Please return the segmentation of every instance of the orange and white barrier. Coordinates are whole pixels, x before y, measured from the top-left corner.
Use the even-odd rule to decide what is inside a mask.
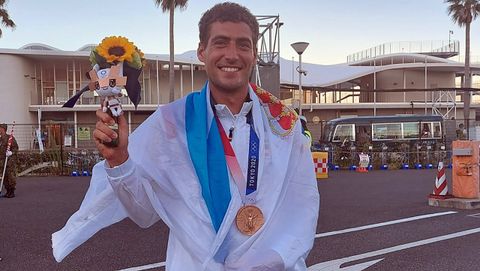
[[[315,168],[316,178],[319,179],[324,178],[328,178],[328,152],[312,152],[312,155]]]
[[[436,180],[435,178],[435,186],[433,192],[434,193],[428,196],[431,198],[443,199],[451,197],[451,196],[448,192],[448,187],[446,178],[445,174],[445,170],[443,162],[439,162],[438,167]]]

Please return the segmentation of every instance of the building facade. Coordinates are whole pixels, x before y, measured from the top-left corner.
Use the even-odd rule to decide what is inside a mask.
[[[37,129],[42,132],[40,137],[46,147],[50,147],[63,144],[69,147],[80,148],[86,148],[93,147],[91,137],[95,121],[95,111],[99,108],[100,98],[96,93],[88,91],[82,95],[74,108],[63,108],[62,105],[72,96],[89,82],[85,74],[91,70],[89,55],[93,45],[87,45],[76,51],[64,51],[42,44],[31,44],[18,49],[0,49],[0,62],[3,68],[0,73],[0,96],[1,121],[11,124],[16,123],[15,134],[22,149],[35,148],[38,142]],[[131,131],[147,118],[156,108],[169,102],[168,80],[169,76],[168,55],[156,55],[146,54],[146,64],[139,79],[141,86],[141,101],[136,111],[124,92],[122,102]],[[175,60],[175,99],[182,97],[204,85],[206,78],[202,63],[195,58],[178,56]]]
[[[302,92],[298,83],[298,74],[295,69],[296,63],[283,59],[279,61],[279,78],[281,87],[279,95],[284,102],[298,109],[301,103],[302,114],[306,116],[315,141],[320,137],[323,122],[340,117],[355,116],[409,114],[439,114],[449,119],[463,119],[461,94],[455,88],[461,85],[464,69],[463,63],[451,59],[459,54],[458,42],[454,41],[449,43],[425,42],[408,44],[385,44],[356,53],[348,57],[346,63],[334,65],[320,65],[304,63],[302,69],[308,71],[302,80]],[[0,122],[11,124],[15,122],[15,134],[22,150],[39,148],[39,141],[47,148],[61,146],[75,148],[94,148],[92,133],[96,121],[95,112],[99,107],[100,97],[92,92],[84,93],[74,108],[62,108],[62,104],[89,82],[85,74],[91,69],[89,55],[93,45],[86,45],[75,51],[65,51],[42,44],[30,44],[18,49],[0,49]],[[127,96],[123,97],[124,108],[131,132],[160,106],[169,102],[168,78],[169,55],[146,54],[146,64],[139,78],[142,90],[140,103],[136,111]],[[207,79],[203,64],[197,58],[194,51],[175,56],[175,99],[181,98],[194,90],[201,89]],[[480,63],[472,60],[473,88],[480,88]],[[475,91],[469,119],[476,120],[479,105]],[[261,69],[257,69],[253,78],[262,78]]]

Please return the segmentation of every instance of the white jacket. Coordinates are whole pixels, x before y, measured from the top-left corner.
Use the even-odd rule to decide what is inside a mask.
[[[268,107],[260,102],[251,88],[250,95],[252,100],[255,129],[260,140],[260,158],[256,204],[264,213],[265,225],[251,237],[239,233],[235,223],[235,216],[242,203],[240,194],[230,174],[231,202],[218,232],[213,228],[196,173],[190,158],[185,136],[185,98],[157,109],[129,138],[129,160],[119,167],[108,169],[102,161],[94,167],[91,183],[80,209],[70,218],[62,229],[52,235],[53,254],[56,260],[60,261],[99,230],[128,217],[142,227],[149,227],[161,218],[170,229],[165,270],[240,270],[306,270],[305,260],[313,245],[319,210],[319,197],[312,159],[307,139],[301,132],[301,126],[298,120],[289,136],[280,136],[273,132],[271,126],[272,118],[267,114]],[[228,133],[229,122],[235,122],[235,132],[232,144],[242,169],[246,174],[246,163],[249,127],[242,112],[234,118],[226,108],[215,105],[222,124]],[[212,109],[208,106],[208,117],[213,117]]]

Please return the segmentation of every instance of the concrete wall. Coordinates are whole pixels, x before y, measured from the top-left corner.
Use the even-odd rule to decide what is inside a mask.
[[[400,89],[404,88],[411,89],[425,89],[425,75],[424,70],[411,70],[407,71],[403,70],[391,70],[387,71],[381,72],[376,75],[377,79],[376,89]],[[428,71],[427,76],[427,88],[455,87],[455,74],[451,72],[444,72]],[[379,92],[377,95],[377,102],[404,102],[404,93],[383,93]],[[405,102],[416,101],[425,101],[425,92],[405,92]],[[431,101],[432,97],[431,93],[427,93],[427,101]]]
[[[30,91],[34,86],[34,81],[30,78],[34,76],[33,64],[25,58],[12,55],[0,54],[0,122],[9,124],[7,133],[10,133],[12,128],[11,124],[15,121],[16,125],[14,133],[21,150],[31,148],[31,139],[25,135],[32,133],[29,129],[27,131],[25,124],[37,123],[36,114],[30,113],[29,108],[31,97]]]
[[[28,109],[31,99],[30,90],[34,88],[34,82],[31,78],[34,74],[33,64],[25,58],[12,55],[0,54],[0,98],[0,122],[11,123],[14,121],[19,124],[23,124],[36,122],[36,115],[29,113]]]
[[[150,103],[153,104],[165,104],[169,102],[169,69],[162,69],[159,73],[159,80],[158,78],[159,86],[160,96],[158,100],[156,71],[152,70],[150,73],[150,88],[152,95]],[[185,96],[192,92],[191,70],[184,70],[183,69],[181,73],[180,70],[175,70],[175,99],[179,99],[182,95]],[[205,71],[199,70],[194,70],[194,75],[193,90],[197,90],[202,88],[205,83],[207,79]],[[181,87],[183,83],[183,94]],[[182,74],[182,77],[179,75]]]

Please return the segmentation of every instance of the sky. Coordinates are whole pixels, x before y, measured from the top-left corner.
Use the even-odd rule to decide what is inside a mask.
[[[347,55],[385,43],[398,41],[449,40],[449,30],[454,31],[450,39],[460,41],[461,54],[464,54],[465,29],[456,26],[447,13],[447,4],[442,0],[344,0],[340,1],[322,0],[300,0],[294,1],[276,0],[239,0],[235,2],[246,6],[255,15],[278,15],[283,23],[280,32],[280,56],[289,60],[293,58],[298,61],[298,56],[291,47],[291,43],[301,41],[308,42],[309,46],[301,57],[303,62],[319,64],[333,64],[346,62]],[[153,0],[84,0],[80,1],[62,0],[7,0],[6,8],[17,26],[13,31],[2,26],[3,35],[0,39],[0,48],[12,48],[17,49],[29,43],[43,43],[62,50],[73,51],[87,44],[97,44],[106,36],[123,35],[133,42],[145,53],[158,54],[169,54],[168,32],[169,28],[169,15],[156,7]],[[177,54],[196,49],[198,42],[198,22],[203,12],[215,4],[224,1],[206,0],[189,0],[185,10],[177,9],[175,15],[175,53]],[[471,25],[471,56],[480,55],[480,17]]]

